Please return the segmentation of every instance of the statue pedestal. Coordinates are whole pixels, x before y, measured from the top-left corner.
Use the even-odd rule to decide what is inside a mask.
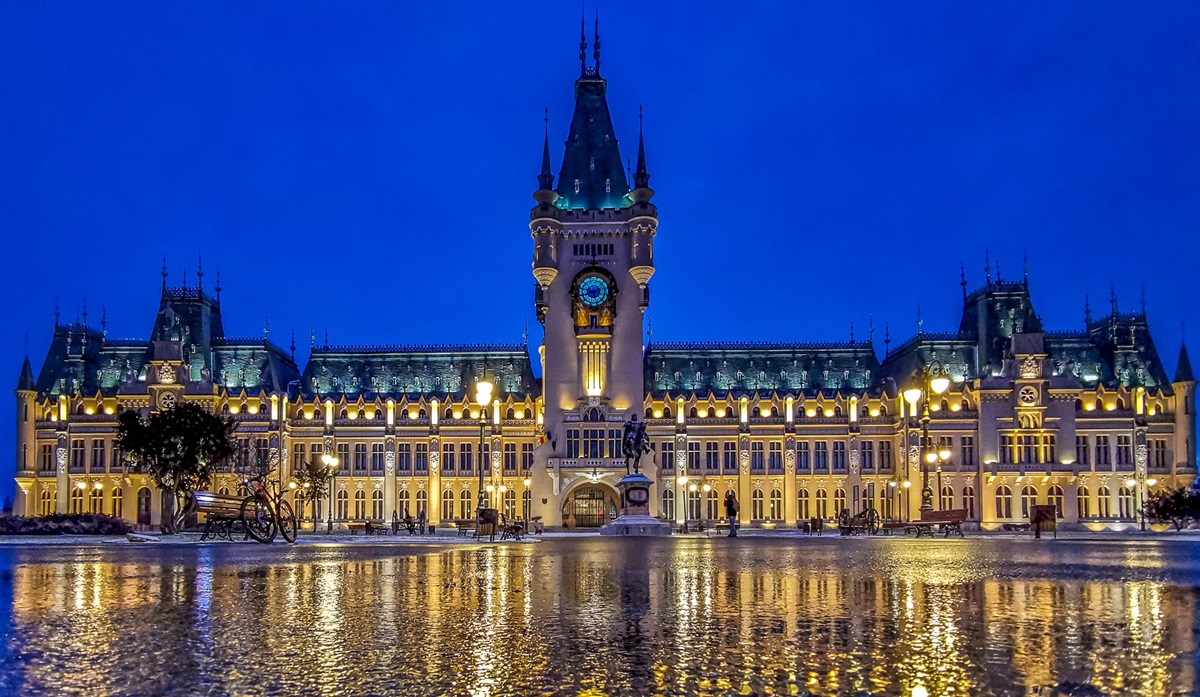
[[[621,506],[619,518],[600,528],[599,533],[606,536],[669,536],[672,531],[671,523],[649,516],[649,492],[652,481],[642,473],[628,474],[617,482],[616,486],[621,496]]]

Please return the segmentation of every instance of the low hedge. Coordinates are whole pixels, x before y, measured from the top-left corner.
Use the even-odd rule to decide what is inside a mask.
[[[123,535],[133,530],[132,524],[125,520],[107,515],[88,513],[84,514],[56,514],[40,517],[0,516],[0,535]]]

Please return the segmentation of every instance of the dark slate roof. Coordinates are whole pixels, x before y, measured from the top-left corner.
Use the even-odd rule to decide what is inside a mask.
[[[1186,344],[1181,344],[1174,382],[1190,382],[1195,381],[1186,346]]]
[[[459,399],[471,397],[477,377],[484,374],[495,383],[496,396],[502,399],[506,396],[537,396],[540,388],[534,377],[527,347],[521,344],[499,344],[495,345],[403,345],[315,347],[299,384],[303,396],[338,399],[343,396],[352,401],[360,397],[369,400],[377,396],[414,399],[423,396]]]
[[[21,391],[32,391],[36,389],[35,382],[30,362],[27,355],[24,359],[17,385],[16,390]]]
[[[1115,312],[1088,325],[1088,333],[1108,371],[1108,376],[1104,383],[1106,387],[1115,387],[1119,384],[1127,388],[1140,387],[1161,389],[1168,393],[1172,392],[1170,381],[1160,360],[1149,331],[1145,315]]]
[[[214,367],[212,379],[216,385],[232,393],[239,393],[243,389],[252,394],[261,391],[282,393],[288,390],[289,385],[301,379],[301,373],[289,354],[275,344],[262,339],[222,339],[213,342],[212,354]]]
[[[78,323],[56,326],[47,355],[35,383],[36,391],[44,397],[55,397],[61,394],[74,394],[79,391],[92,394],[99,388],[97,373],[104,336],[102,331]]]
[[[746,394],[755,392],[797,395],[820,392],[859,391],[873,387],[879,378],[879,365],[870,342],[810,343],[750,343],[657,343],[650,346],[644,357],[644,378],[647,391],[653,395],[693,393]]]
[[[915,377],[922,372],[924,366],[936,363],[956,382],[972,381],[979,376],[979,366],[976,357],[976,344],[972,339],[955,333],[927,333],[920,333],[901,343],[886,356],[882,366],[882,373],[889,377],[888,392],[893,395],[910,385]]]
[[[562,167],[559,174],[557,206],[564,209],[584,209],[627,208],[633,203],[627,195],[630,191],[606,100],[606,81],[590,70],[575,82],[576,103],[565,148]],[[579,193],[575,191],[575,181],[579,181]]]

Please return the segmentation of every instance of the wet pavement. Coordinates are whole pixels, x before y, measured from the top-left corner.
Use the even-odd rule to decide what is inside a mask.
[[[116,545],[0,547],[0,631],[3,635],[0,695],[725,695],[729,694],[1040,695],[1047,686],[1093,685],[1098,695],[1196,695],[1200,542],[1179,540],[879,539],[763,537],[741,539],[561,537],[514,545]]]

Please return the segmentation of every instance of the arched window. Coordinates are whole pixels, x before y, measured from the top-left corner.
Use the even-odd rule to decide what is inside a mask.
[[[1101,518],[1111,518],[1111,490],[1106,486],[1100,486],[1097,491],[1096,505],[1097,511],[1097,516]]]
[[[815,494],[815,517],[822,519],[827,518],[827,492],[823,489],[818,489]]]
[[[697,409],[693,406],[689,411],[689,417],[692,418],[697,418]]]
[[[1075,401],[1075,407],[1076,411],[1082,411],[1083,405],[1082,400],[1078,399],[1076,400]]]
[[[524,419],[531,419],[533,418],[533,414],[531,409],[526,408],[524,411]]]
[[[886,486],[879,487],[879,512],[881,517],[886,520],[892,520],[893,501],[896,491],[896,487]]]
[[[968,519],[975,519],[975,490],[973,486],[969,485],[963,489],[963,503],[966,510]]]
[[[646,408],[644,418],[648,419],[652,418],[652,409],[650,408]]]
[[[764,497],[761,489],[756,489],[752,492],[751,501],[751,515],[753,520],[760,520],[764,519]]]
[[[357,519],[362,519],[366,518],[366,495],[364,490],[356,490],[354,498],[354,517]]]
[[[69,512],[72,514],[79,514],[83,513],[84,505],[84,494],[83,490],[73,485],[69,498]]]
[[[42,516],[48,516],[54,513],[54,498],[52,492],[48,489],[43,489],[40,495],[40,499],[41,507],[40,511]]]
[[[1091,517],[1090,492],[1086,486],[1079,486],[1077,494],[1077,510],[1079,519],[1086,519]]]
[[[119,518],[123,516],[123,490],[119,487],[113,489],[111,493],[111,515],[114,517]]]
[[[869,411],[868,407],[864,405],[864,406],[861,407],[860,414],[863,417],[868,417],[869,415]]]
[[[517,503],[516,491],[510,487],[503,493],[503,512],[509,521],[515,520],[517,516],[517,510],[516,501]]]
[[[94,488],[89,493],[89,512],[97,514],[103,513],[103,490]]]
[[[783,495],[779,489],[772,489],[769,499],[768,517],[773,520],[781,520],[784,518]]]
[[[970,406],[967,400],[963,399],[961,403],[960,408],[964,411],[968,411],[970,410]]]
[[[842,410],[840,406],[835,406],[834,409],[834,416],[837,417],[841,417],[842,415]]]
[[[699,519],[701,516],[701,495],[698,489],[689,489],[686,494],[686,509],[685,518],[690,519]]]
[[[887,416],[888,414],[888,407],[885,405],[881,405],[880,410],[881,417],[882,416]]]
[[[1118,516],[1122,519],[1134,519],[1136,515],[1133,492],[1127,486],[1121,486],[1118,491]]]
[[[459,495],[459,518],[464,520],[474,517],[474,510],[473,499],[470,491],[464,488]]]
[[[448,420],[452,419],[453,417],[453,412],[451,408],[449,407],[448,406],[445,410],[444,414],[444,418]]]
[[[940,495],[940,510],[950,510],[954,509],[954,494],[952,486],[946,485],[941,488]]]
[[[335,518],[342,520],[349,518],[349,495],[347,491],[343,489],[338,491],[336,497]]]
[[[383,492],[376,488],[372,493],[372,519],[381,520],[384,518],[384,501]]]
[[[670,407],[664,407],[663,412],[663,417],[665,418],[669,418],[673,415],[672,414]]]
[[[1063,489],[1057,485],[1051,485],[1048,490],[1048,504],[1055,506],[1056,513],[1056,517],[1060,519],[1064,518],[1064,508],[1065,498]]]
[[[943,399],[940,404],[940,410],[944,412],[948,411],[949,409],[948,401],[945,399]]]
[[[509,408],[506,412],[506,419],[511,420],[515,419],[515,412],[513,408]]]
[[[428,509],[428,492],[423,489],[416,491],[415,501],[416,507],[415,513],[419,517],[427,517]]]
[[[529,513],[532,509],[532,493],[530,489],[524,489],[522,493],[522,518],[528,519]]]
[[[774,406],[772,406],[770,410],[770,416],[773,417],[778,417],[778,408]]]
[[[1103,409],[1103,403],[1101,399],[1097,398],[1095,402],[1095,406],[1096,410],[1100,410]]]
[[[804,520],[809,518],[809,493],[807,489],[799,489],[797,496],[797,518],[800,520]]]
[[[342,408],[339,413],[340,418],[345,419],[348,417],[348,412],[346,408]]]
[[[716,488],[711,488],[705,493],[706,507],[706,518],[710,520],[715,520],[721,517],[720,503],[718,498],[718,494]]]
[[[663,489],[662,496],[662,509],[660,512],[661,517],[670,520],[674,520],[674,493],[669,487]]]
[[[1037,502],[1038,493],[1035,487],[1031,485],[1027,485],[1022,488],[1021,495],[1021,519],[1029,519],[1032,512],[1032,508]]]
[[[230,414],[230,407],[227,402],[222,404],[221,410],[221,414],[226,415]]]
[[[834,515],[835,517],[840,515],[842,511],[846,509],[846,493],[844,489],[839,488],[834,491]]]
[[[428,418],[428,414],[426,410],[424,409],[420,409],[418,413],[418,419],[426,419]]]
[[[603,417],[599,409],[591,408],[584,412],[583,420],[586,422],[603,422]]]
[[[1118,410],[1122,410],[1126,407],[1122,398],[1118,398],[1116,401],[1116,407]]]
[[[751,416],[756,418],[760,416],[760,408],[756,406],[752,409]]]
[[[455,496],[453,491],[449,489],[443,490],[442,499],[442,503],[441,516],[443,520],[451,520],[454,516],[454,512]]]
[[[397,507],[398,515],[403,518],[411,514],[409,493],[407,489],[401,489],[398,493]]]
[[[143,487],[138,491],[137,498],[137,520],[140,525],[150,525],[152,515],[151,492],[148,487]]]
[[[1008,486],[1002,485],[997,487],[995,496],[996,510],[996,517],[999,519],[1010,519],[1012,516],[1012,494],[1011,490]]]

